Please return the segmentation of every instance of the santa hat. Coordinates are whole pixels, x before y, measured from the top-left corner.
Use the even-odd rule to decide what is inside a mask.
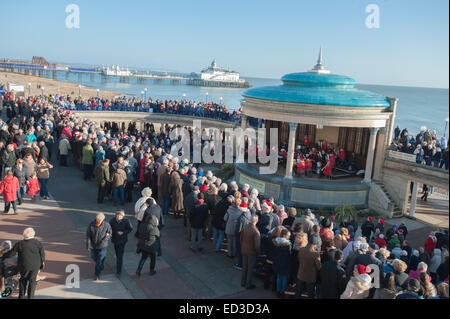
[[[403,233],[403,229],[399,229],[398,231],[401,235]]]
[[[359,264],[355,267],[357,267],[357,270],[359,274],[367,274],[371,272],[371,268],[368,266],[366,266]]]
[[[266,209],[272,210],[272,204],[266,200],[264,200],[262,206],[268,208]]]
[[[385,220],[381,219],[378,221],[383,225],[384,225],[384,221]]]
[[[372,222],[373,220],[373,218],[369,216],[368,219],[369,222]]]

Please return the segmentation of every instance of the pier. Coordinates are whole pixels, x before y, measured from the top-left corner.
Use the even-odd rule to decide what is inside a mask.
[[[196,86],[218,87],[239,88],[247,88],[251,87],[250,83],[244,80],[236,81],[205,80],[194,77],[189,74],[175,73],[172,74],[160,72],[147,72],[136,70],[125,75],[108,75],[103,72],[101,67],[94,67],[88,68],[51,64],[44,61],[39,61],[42,63],[32,63],[20,61],[4,60],[0,60],[0,70],[2,71],[57,79],[57,73],[64,73],[67,79],[70,73],[78,73],[80,79],[83,74],[88,74],[92,76],[100,74],[106,83],[111,78],[119,78],[119,82],[128,83],[134,80],[138,83],[142,84],[147,83],[147,80],[153,80],[157,81],[168,80],[168,84],[182,84]]]

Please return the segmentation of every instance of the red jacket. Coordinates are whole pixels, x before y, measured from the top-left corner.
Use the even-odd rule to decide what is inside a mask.
[[[426,253],[432,254],[434,249],[435,249],[437,244],[437,240],[436,237],[433,236],[429,236],[426,241],[425,244],[425,249],[424,249]]]
[[[13,176],[6,176],[2,181],[0,185],[0,194],[3,194],[3,197],[5,202],[9,202],[17,200],[17,192],[19,188],[19,183],[17,177]]]
[[[37,194],[39,190],[39,186],[38,179],[31,178],[26,182],[27,186],[27,194],[30,195],[35,195]]]

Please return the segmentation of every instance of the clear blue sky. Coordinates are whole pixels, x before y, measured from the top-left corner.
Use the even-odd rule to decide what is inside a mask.
[[[340,0],[319,0],[315,1],[287,0],[272,1],[234,0],[221,1],[209,0],[173,0],[169,1],[139,0],[86,0],[56,1],[15,0],[1,2],[0,30],[7,39],[3,39],[0,48],[0,57],[15,58],[30,60],[33,55],[44,56],[47,60],[100,65],[115,64],[186,72],[199,71],[215,58],[220,66],[229,67],[245,76],[277,78],[287,73],[305,71],[314,65],[321,44],[324,51],[324,65],[334,73],[352,76],[360,83],[449,88],[449,8],[447,0]],[[368,29],[365,25],[366,16],[365,7],[371,3],[377,4],[380,9],[380,29]],[[80,6],[80,29],[67,29],[65,8],[70,2]]]

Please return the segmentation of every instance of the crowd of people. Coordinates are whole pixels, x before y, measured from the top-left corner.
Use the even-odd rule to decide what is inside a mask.
[[[66,109],[84,111],[116,111],[145,112],[160,113],[200,117],[213,119],[227,121],[239,124],[241,119],[240,111],[229,111],[224,103],[208,102],[197,102],[192,100],[180,99],[182,100],[170,99],[162,100],[150,98],[146,100],[134,97],[117,97],[111,100],[95,97],[87,98],[77,97],[73,98],[69,96],[65,97],[53,97],[49,96],[50,101]]]
[[[260,276],[264,282],[264,288],[273,290],[282,299],[291,292],[298,298],[313,298],[360,299],[364,298],[391,299],[448,298],[448,231],[432,233],[422,247],[411,248],[407,240],[408,230],[405,223],[385,229],[383,219],[375,223],[370,216],[361,226],[355,219],[338,222],[333,216],[315,216],[309,208],[300,213],[293,207],[288,208],[261,194],[248,184],[238,185],[235,181],[227,182],[201,166],[170,155],[175,142],[168,137],[174,126],[162,125],[158,132],[151,123],[145,131],[140,131],[131,123],[127,129],[114,123],[104,124],[82,119],[60,103],[64,98],[56,96],[17,99],[7,93],[2,97],[3,105],[18,111],[6,123],[0,122],[1,161],[5,176],[0,187],[5,203],[5,211],[12,205],[16,214],[16,201],[27,194],[36,200],[39,190],[43,199],[48,198],[46,187],[52,165],[47,162],[55,152],[61,166],[73,165],[83,170],[85,181],[95,181],[98,187],[97,203],[102,204],[108,199],[116,206],[134,203],[134,217],[137,222],[135,235],[139,239],[135,252],[142,255],[135,273],[140,276],[146,260],[150,258],[150,275],[156,275],[156,256],[161,256],[165,221],[171,213],[175,219],[183,219],[186,230],[186,239],[192,252],[200,255],[205,247],[205,242],[211,241],[214,252],[235,260],[235,268],[241,271],[241,285],[248,289],[255,289],[254,276]],[[98,214],[86,230],[86,244],[95,263],[95,281],[100,278],[109,243],[113,243],[116,255],[116,275],[120,278],[125,248],[133,228],[123,209],[117,209],[116,216],[106,222],[104,214]],[[34,265],[32,273],[20,273],[34,287],[38,271],[44,266],[42,254],[40,266]],[[26,286],[22,285],[19,296],[24,296]],[[134,198],[137,190],[140,198]]]
[[[421,131],[415,135],[409,133],[407,128],[402,129],[397,125],[394,131],[394,136],[393,141],[390,146],[389,150],[397,151],[416,155],[416,163],[441,168],[449,169],[449,139],[443,136],[439,139],[435,130],[426,129],[425,131]]]

